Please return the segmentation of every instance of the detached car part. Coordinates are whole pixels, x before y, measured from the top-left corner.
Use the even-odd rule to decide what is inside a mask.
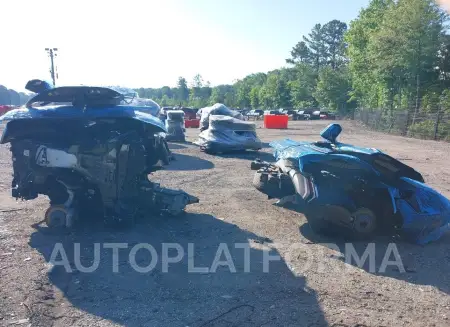
[[[256,129],[255,124],[250,122],[223,115],[211,115],[209,118],[209,127],[200,133],[198,139],[195,143],[200,146],[201,150],[210,153],[220,153],[232,151],[249,150],[259,150],[262,148],[262,144],[256,134]]]
[[[336,140],[342,129],[339,124],[331,124],[320,134],[326,141],[312,142],[297,142],[288,139],[271,143],[277,163],[273,164],[259,161],[252,162],[251,168],[256,171],[253,182],[254,187],[271,198],[277,198],[279,206],[286,206],[304,213],[312,229],[319,233],[331,235],[341,234],[361,239],[368,239],[380,230],[401,234],[405,238],[416,243],[423,244],[439,239],[445,232],[450,230],[450,201],[442,195],[425,184],[422,175],[410,167],[374,148],[364,148],[341,143]]]
[[[1,144],[10,143],[13,165],[12,196],[19,199],[30,200],[42,193],[50,198],[50,206],[45,215],[45,220],[49,226],[60,227],[70,227],[79,215],[88,216],[99,215],[126,223],[132,223],[138,214],[156,213],[180,214],[186,205],[198,202],[198,199],[182,191],[166,189],[148,180],[148,174],[160,169],[169,163],[171,156],[165,137],[166,130],[164,124],[151,113],[158,114],[159,108],[142,107],[128,104],[137,102],[130,101],[122,94],[112,89],[99,87],[64,87],[52,88],[47,84],[35,80],[29,82],[31,89],[41,91],[27,103],[26,108],[13,110],[0,117],[1,120],[8,121],[2,135]]]
[[[199,128],[201,132],[208,129],[210,126],[210,116],[226,116],[234,118],[238,120],[243,120],[243,116],[239,111],[229,109],[228,107],[221,103],[217,103],[212,106],[201,108],[197,113],[197,115],[200,115],[200,124]]]
[[[180,142],[186,142],[185,132],[184,119],[185,114],[183,110],[166,110],[167,119],[165,120],[165,124],[167,131],[166,139],[169,141]]]

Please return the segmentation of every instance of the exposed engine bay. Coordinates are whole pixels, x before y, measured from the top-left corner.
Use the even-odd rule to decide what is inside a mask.
[[[50,110],[29,108],[40,111],[40,117],[33,117],[33,112],[23,119],[13,119],[24,116],[22,112],[9,112],[10,118],[2,137],[1,143],[11,143],[13,167],[12,196],[18,199],[28,200],[35,199],[40,193],[50,198],[50,206],[45,215],[46,224],[51,227],[71,227],[78,217],[105,217],[109,220],[127,224],[133,223],[136,217],[143,215],[166,213],[172,215],[180,214],[184,210],[186,205],[198,202],[197,198],[179,190],[166,189],[148,179],[148,175],[168,164],[172,157],[163,133],[158,125],[147,123],[141,119],[135,119],[114,114],[104,117],[95,113],[84,116],[85,107],[76,117],[62,117],[75,108],[71,106]],[[146,113],[140,112],[139,116],[150,120]],[[91,108],[100,112],[111,109]]]

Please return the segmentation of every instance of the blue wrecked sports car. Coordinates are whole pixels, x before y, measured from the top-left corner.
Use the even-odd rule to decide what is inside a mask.
[[[165,138],[166,128],[158,116],[160,108],[156,103],[148,99],[137,99],[135,93],[126,90],[101,87],[75,86],[53,87],[48,83],[40,80],[30,80],[25,87],[36,94],[25,107],[7,112],[0,120],[6,122],[0,144],[10,143],[13,167],[12,196],[17,199],[30,200],[41,194],[48,196],[51,204],[44,217],[48,227],[71,227],[78,217],[104,217],[111,221],[129,224],[139,215],[168,213],[174,215],[181,213],[188,204],[198,202],[197,198],[182,191],[166,189],[148,179],[148,175],[168,164],[171,157]]]
[[[304,213],[314,232],[331,236],[339,235],[356,239],[367,239],[380,232],[394,233],[412,242],[423,244],[439,239],[445,232],[450,230],[450,201],[442,195],[425,184],[423,177],[419,172],[388,155],[374,148],[363,148],[338,142],[337,138],[342,130],[340,124],[331,124],[320,133],[325,141],[311,142],[298,142],[287,139],[270,143],[277,161],[273,164],[257,160],[251,163],[252,170],[256,170],[253,183],[256,188],[270,198],[279,198],[277,205],[284,206]]]

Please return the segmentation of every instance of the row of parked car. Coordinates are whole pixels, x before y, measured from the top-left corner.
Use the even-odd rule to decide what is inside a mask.
[[[335,114],[328,111],[324,111],[315,109],[288,109],[270,110],[254,109],[252,110],[239,110],[244,117],[248,119],[259,119],[266,115],[287,115],[291,116],[293,120],[310,120],[329,119],[334,120],[338,118]],[[163,107],[161,109],[160,116],[164,121],[166,117],[166,111],[171,110],[182,110],[185,114],[185,119],[188,120],[199,118],[200,114],[199,109],[195,108],[185,107]]]
[[[245,116],[249,118],[254,118],[258,119],[266,115],[287,115],[292,116],[293,120],[309,120],[330,119],[335,119],[337,118],[335,114],[330,112],[312,109],[306,109],[294,110],[290,109],[270,110],[255,109],[244,113],[244,117]]]

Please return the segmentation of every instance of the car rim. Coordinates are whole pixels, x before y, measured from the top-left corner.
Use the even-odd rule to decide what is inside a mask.
[[[45,220],[47,224],[47,226],[52,227],[63,227],[66,225],[67,213],[63,208],[49,208],[49,209],[46,214]]]
[[[372,231],[374,226],[375,221],[375,217],[373,213],[366,209],[364,210],[358,210],[353,214],[354,222],[354,227],[356,231],[364,233]]]

